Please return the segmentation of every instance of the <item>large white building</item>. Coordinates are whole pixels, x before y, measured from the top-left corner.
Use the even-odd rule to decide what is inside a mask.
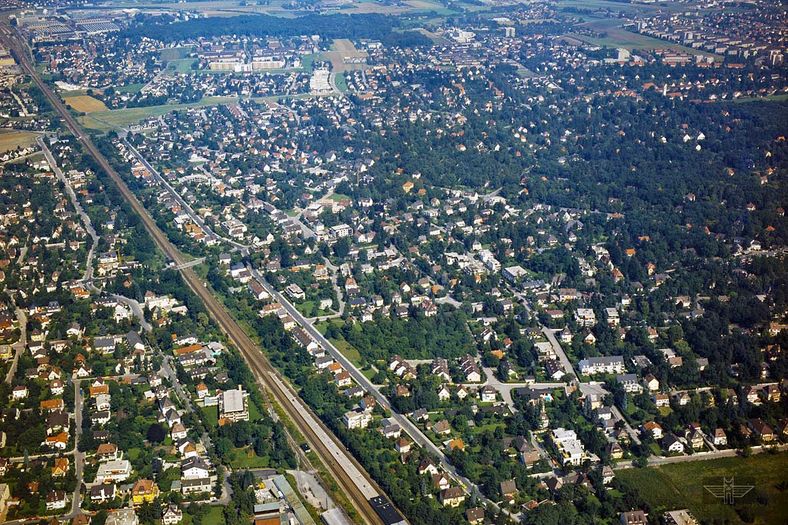
[[[247,405],[246,394],[240,385],[237,389],[227,390],[221,394],[219,402],[220,417],[233,422],[244,420],[245,421],[249,420]]]
[[[132,469],[130,462],[124,459],[120,459],[118,460],[112,460],[100,464],[95,479],[96,483],[122,482],[126,480],[130,477]]]
[[[581,360],[578,364],[581,374],[590,375],[601,373],[614,374],[612,373],[621,374],[625,372],[625,366],[623,356],[604,356],[602,357],[592,357]]]
[[[566,429],[560,427],[552,430],[552,439],[558,450],[561,456],[561,461],[563,465],[579,466],[588,457],[584,448],[581,442],[577,437],[575,431]]]

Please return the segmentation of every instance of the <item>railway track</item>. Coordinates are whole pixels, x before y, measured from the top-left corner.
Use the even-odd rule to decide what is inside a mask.
[[[282,407],[337,482],[363,520],[370,525],[383,524],[382,520],[357,485],[357,481],[351,477],[329,447],[318,434],[313,426],[317,424],[331,439],[336,450],[344,451],[347,460],[354,464],[366,481],[380,495],[384,494],[363,468],[310,409],[301,402],[296,392],[284,381],[272,380],[279,377],[277,372],[254,342],[238,324],[190,267],[183,267],[178,270],[189,287],[201,300],[211,316],[239,350],[261,386],[271,394]],[[148,233],[162,252],[179,267],[187,261],[159,228],[141,203],[79,125],[63,103],[41,79],[30,62],[25,43],[21,43],[6,24],[0,32],[0,36],[24,70],[33,80],[63,120],[66,126],[83,145],[97,163],[113,181],[123,197],[139,217]]]

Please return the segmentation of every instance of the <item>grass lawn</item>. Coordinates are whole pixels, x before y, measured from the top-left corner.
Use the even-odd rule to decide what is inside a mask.
[[[136,93],[140,91],[145,84],[143,83],[137,83],[133,84],[129,84],[124,86],[115,87],[115,91],[121,93]]]
[[[259,409],[255,403],[250,402],[248,406],[249,418],[250,422],[258,421],[262,416]]]
[[[765,453],[746,458],[738,457],[673,464],[643,469],[628,469],[617,472],[618,478],[634,487],[658,514],[666,510],[687,508],[702,522],[714,522],[735,524],[744,523],[736,510],[747,507],[751,510],[757,524],[788,523],[788,503],[785,484],[788,470],[788,453],[773,454]],[[710,496],[703,487],[704,483],[722,483],[723,478],[752,480],[756,488],[735,506],[728,505]]]
[[[204,525],[222,525],[225,523],[223,515],[223,507],[219,506],[210,506],[208,511],[203,517],[201,523]],[[182,522],[181,520],[180,525],[190,525],[193,521],[193,517],[187,513],[189,512],[184,512]]]
[[[361,356],[358,350],[343,339],[335,339],[331,341],[337,348],[340,352],[352,362],[358,366],[360,366],[361,360]]]
[[[0,153],[14,150],[20,147],[24,147],[34,143],[37,136],[36,133],[25,131],[14,131],[0,130]]]
[[[163,49],[160,53],[160,57],[162,61],[171,61],[185,58],[193,49],[193,48],[189,46],[179,47],[167,48]]]
[[[736,103],[742,103],[764,101],[780,102],[788,100],[788,93],[781,94],[777,94],[761,97],[741,97],[733,101]]]
[[[270,458],[266,456],[260,457],[255,454],[253,450],[243,448],[245,449],[234,449],[230,454],[231,458],[229,462],[230,466],[234,469],[268,468],[270,465]]]
[[[210,426],[217,426],[218,422],[218,406],[210,406],[201,408],[204,416],[205,423]]]
[[[183,58],[169,61],[167,65],[167,70],[173,70],[179,73],[188,73],[192,71],[192,65],[198,60],[194,58]]]
[[[206,97],[198,102],[185,104],[169,104],[138,108],[128,108],[90,113],[79,118],[81,124],[90,129],[105,132],[117,128],[121,128],[148,118],[163,115],[172,111],[185,109],[191,107],[202,107],[232,103],[237,101],[237,97]]]

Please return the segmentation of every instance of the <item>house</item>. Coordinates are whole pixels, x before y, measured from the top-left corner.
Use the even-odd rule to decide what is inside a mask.
[[[647,433],[651,435],[653,439],[658,440],[663,437],[663,430],[660,424],[654,421],[649,421],[644,423],[642,428],[643,428],[644,433]]]
[[[12,393],[12,399],[16,401],[16,400],[20,400],[24,399],[28,397],[28,390],[26,386],[22,385],[13,388]]]
[[[52,449],[64,451],[67,447],[69,438],[68,433],[64,432],[59,433],[51,436],[47,436],[42,444],[42,445]]]
[[[620,525],[647,525],[646,514],[641,510],[632,510],[634,511],[622,512],[620,516]]]
[[[604,465],[601,470],[602,481],[605,486],[611,483],[615,477],[615,474],[612,468],[608,465]]]
[[[616,382],[621,385],[625,392],[630,393],[638,393],[642,391],[642,387],[638,382],[638,378],[636,374],[621,374],[616,376]]]
[[[433,425],[432,429],[436,434],[441,435],[446,435],[451,433],[451,427],[447,419],[439,421]]]
[[[765,422],[761,418],[756,418],[749,421],[749,425],[756,437],[757,437],[764,443],[772,442],[775,438],[775,434],[772,428]]]
[[[457,507],[463,503],[465,499],[465,494],[461,487],[450,487],[445,489],[440,492],[439,500],[443,506]]]
[[[52,511],[66,508],[67,500],[66,492],[62,490],[52,490],[47,494],[46,501],[46,511]]]
[[[105,462],[100,464],[95,479],[96,483],[121,482],[125,481],[130,477],[132,468],[130,462],[124,459],[118,459]]]
[[[343,416],[343,422],[348,429],[353,429],[366,428],[373,419],[371,415],[363,411],[348,411]]]
[[[698,450],[704,447],[705,442],[703,434],[699,428],[695,428],[688,431],[686,435],[686,439],[693,450]]]
[[[162,525],[175,525],[179,523],[182,519],[182,512],[178,506],[173,504],[169,504],[166,508],[162,514]]]
[[[660,384],[656,377],[650,373],[644,377],[643,383],[646,389],[650,392],[655,392],[659,390]]]
[[[187,437],[188,433],[186,428],[183,424],[179,422],[174,424],[170,430],[170,434],[173,441],[176,441]]]
[[[197,479],[210,477],[210,465],[202,458],[198,456],[194,456],[185,459],[181,465],[181,479]]]
[[[134,505],[140,505],[144,503],[151,503],[159,496],[159,488],[153,480],[145,479],[138,479],[132,487],[131,496],[132,494],[132,501]]]
[[[697,519],[686,509],[676,509],[678,510],[668,511],[663,515],[664,521],[666,525],[699,525]]]
[[[51,472],[52,477],[64,477],[68,472],[70,463],[68,457],[60,457],[55,459],[54,465]]]
[[[473,525],[481,525],[484,521],[484,509],[481,507],[475,507],[470,509],[466,510],[465,516],[467,521]]]
[[[101,443],[98,447],[96,453],[96,458],[100,461],[110,461],[120,459],[122,458],[122,453],[119,452],[117,445],[110,443]]]
[[[552,440],[559,452],[561,463],[565,465],[579,466],[584,460],[589,459],[582,444],[574,431],[559,427],[560,428],[553,429],[551,434]]]
[[[592,375],[600,373],[612,374],[615,373],[620,374],[624,372],[625,370],[624,360],[622,356],[604,356],[602,357],[592,357],[581,360],[578,364],[581,374],[588,375]]]
[[[131,508],[125,508],[112,511],[108,514],[104,525],[139,525],[138,519],[133,509]]]
[[[181,480],[181,493],[184,495],[204,493],[210,493],[213,487],[213,483],[210,478],[200,478],[196,479],[187,479]]]
[[[443,384],[438,391],[437,396],[438,394],[438,399],[442,402],[449,400],[451,397],[451,393],[448,388],[444,385]]]
[[[712,441],[715,446],[727,446],[727,436],[723,429],[718,427],[714,430],[713,435]]]
[[[670,433],[663,438],[662,443],[663,448],[665,449],[667,453],[679,454],[684,453],[685,448],[682,442],[674,434]]]
[[[518,492],[515,479],[510,479],[504,481],[500,483],[500,492],[503,499],[509,502],[513,502]]]
[[[450,481],[447,475],[441,472],[442,473],[437,473],[432,475],[432,484],[435,489],[440,490],[444,490],[450,487]]]
[[[524,436],[517,436],[512,441],[512,446],[517,452],[522,463],[528,467],[531,467],[541,459],[539,452]]]
[[[655,404],[657,408],[666,407],[670,407],[670,399],[668,394],[660,393],[656,393],[652,395],[652,400]]]
[[[438,473],[438,469],[430,459],[424,457],[419,464],[417,471],[420,476],[426,473],[433,476]]]
[[[480,393],[480,398],[482,402],[492,402],[496,401],[497,396],[497,392],[495,388],[489,385],[483,387]]]
[[[90,489],[90,500],[95,503],[104,503],[113,500],[116,496],[117,491],[115,483],[94,484]]]

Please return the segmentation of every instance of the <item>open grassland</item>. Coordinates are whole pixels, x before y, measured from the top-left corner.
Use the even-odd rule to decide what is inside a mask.
[[[160,116],[172,111],[184,109],[191,107],[202,107],[232,103],[238,100],[234,97],[207,97],[198,102],[186,104],[171,104],[137,108],[131,108],[93,112],[83,116],[78,120],[87,128],[103,132],[118,128],[122,128],[150,117]]]
[[[788,523],[788,452],[779,454],[765,453],[746,458],[738,457],[679,463],[644,469],[630,469],[617,471],[618,478],[636,489],[657,514],[674,509],[687,508],[702,522],[710,522],[736,524],[744,523],[741,514],[753,516],[756,524]],[[722,483],[723,479],[751,480],[756,488],[734,505],[727,505],[711,496],[704,488],[705,484]]]
[[[569,32],[569,36],[593,45],[621,48],[632,50],[647,49],[670,49],[695,55],[714,56],[710,54],[694,49],[629,31],[620,26],[621,22],[615,19],[595,19],[580,25],[605,35],[601,37],[593,37]]]
[[[32,132],[0,129],[0,153],[3,153],[17,149],[19,147],[24,147],[34,143],[37,136],[37,134]]]
[[[66,104],[76,111],[81,112],[88,113],[100,111],[107,111],[108,109],[102,101],[88,95],[78,95],[74,96],[68,96],[64,98]]]

